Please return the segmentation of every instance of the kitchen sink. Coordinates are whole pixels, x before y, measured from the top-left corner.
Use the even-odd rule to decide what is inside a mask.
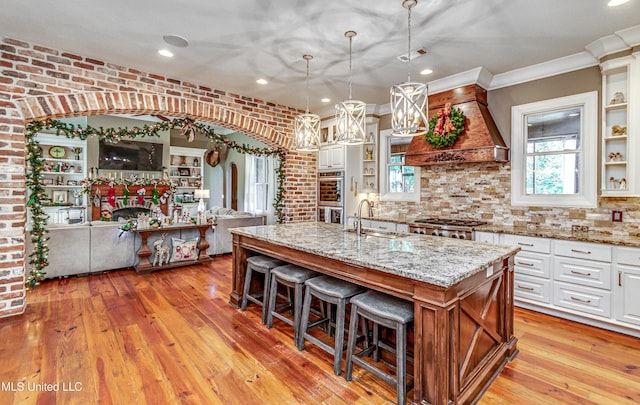
[[[363,228],[363,236],[376,238],[380,238],[395,239],[401,238],[412,235],[405,233],[391,232],[368,228]],[[357,230],[350,228],[345,230],[348,232],[355,233]]]

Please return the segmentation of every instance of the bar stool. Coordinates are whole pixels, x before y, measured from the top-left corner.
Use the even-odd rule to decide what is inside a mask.
[[[262,307],[262,323],[266,325],[267,313],[267,309],[270,286],[271,272],[272,269],[286,264],[282,261],[268,256],[252,256],[247,259],[247,267],[241,304],[241,309],[245,311],[249,300]],[[251,281],[254,272],[260,273],[264,275],[263,288],[261,292],[250,294]]]
[[[406,404],[407,385],[406,380],[406,370],[407,352],[406,347],[407,327],[414,319],[413,303],[383,293],[372,291],[368,291],[364,293],[351,298],[352,305],[347,350],[345,372],[345,379],[351,382],[354,363],[373,373],[387,382],[397,386],[397,404]],[[371,321],[374,325],[372,345],[366,348],[359,353],[355,353],[358,318],[361,316]],[[371,364],[360,358],[373,353],[374,361],[379,361],[381,348],[396,354],[396,378]],[[379,326],[387,327],[396,331],[396,349],[379,339]],[[410,389],[414,382],[409,385]]]
[[[309,279],[317,276],[318,274],[312,270],[291,264],[272,268],[271,276],[268,311],[267,318],[267,327],[271,328],[273,324],[273,318],[275,317],[292,326],[294,330],[294,345],[299,341],[300,322],[302,307],[303,291],[304,283]],[[294,290],[294,300],[292,303],[289,293],[287,302],[278,306],[276,304],[278,284],[281,284]],[[291,309],[293,313],[293,320],[286,317],[281,313]]]
[[[365,288],[342,280],[327,276],[322,276],[309,279],[305,283],[305,293],[302,316],[300,327],[299,340],[297,344],[299,351],[304,349],[305,339],[308,340],[329,353],[334,355],[334,374],[341,375],[342,355],[344,347],[345,321],[346,306],[352,297],[365,291]],[[331,336],[332,318],[331,304],[336,306],[335,333],[335,339],[334,348],[309,333],[309,330],[324,325],[328,326],[329,337]],[[314,296],[321,300],[328,305],[324,316],[309,325],[309,316],[311,308],[312,297]]]

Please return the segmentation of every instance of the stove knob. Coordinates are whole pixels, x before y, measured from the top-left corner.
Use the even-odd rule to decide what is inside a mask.
[[[422,234],[426,234],[427,233],[426,230],[422,229],[420,233]]]
[[[454,234],[449,235],[453,238],[457,238],[460,236],[456,233]]]
[[[437,230],[433,230],[435,231],[432,231],[431,235],[436,236],[440,236]]]
[[[416,230],[418,229],[412,231],[414,232],[412,233],[416,234],[420,234],[421,233],[420,230]]]
[[[458,236],[459,239],[466,239],[466,237],[464,233],[460,234]]]

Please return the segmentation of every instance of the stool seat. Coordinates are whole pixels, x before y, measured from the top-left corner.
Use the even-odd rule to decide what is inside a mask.
[[[307,287],[311,287],[315,291],[319,292],[327,296],[338,298],[344,298],[351,297],[364,291],[365,289],[358,285],[331,277],[327,276],[320,276],[307,280],[305,284]]]
[[[286,264],[288,265],[280,266],[275,268],[271,270],[272,276],[275,275],[282,281],[285,281],[291,283],[302,283],[310,278],[314,277],[317,273],[309,269],[304,268],[296,265],[290,264]]]
[[[287,264],[279,259],[267,256],[259,255],[257,256],[252,256],[247,259],[247,266],[241,304],[241,309],[245,312],[248,302],[250,301],[262,307],[262,315],[261,320],[263,324],[266,324],[267,318],[267,307],[269,300],[271,269]],[[251,293],[250,290],[254,273],[259,273],[264,275],[263,287],[261,291]]]
[[[397,322],[406,323],[413,321],[414,317],[414,309],[412,303],[393,296],[374,291],[367,291],[367,292],[356,296],[351,299],[351,304],[357,304],[359,308],[363,309],[371,314]]]
[[[247,259],[247,262],[253,266],[254,270],[257,268],[262,268],[264,269],[269,268],[273,268],[285,265],[285,262],[275,258],[267,256],[252,256]]]

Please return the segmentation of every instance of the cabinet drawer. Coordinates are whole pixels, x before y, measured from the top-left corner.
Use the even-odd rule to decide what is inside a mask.
[[[534,277],[530,277],[525,275],[515,274],[514,291],[514,296],[550,304],[551,302],[551,280]]]
[[[611,286],[611,265],[608,263],[555,256],[554,261],[554,276],[555,280],[559,280],[571,283],[610,290]]]
[[[608,318],[611,317],[611,292],[593,288],[569,284],[561,282],[554,282],[554,289],[553,293],[554,299],[554,305],[590,314]]]
[[[551,274],[550,267],[551,269],[550,257],[549,255],[536,253],[532,252],[522,251],[515,256],[515,270],[516,274],[524,274],[539,277],[550,278]]]
[[[403,232],[408,233],[409,231],[409,226],[406,224],[396,224],[396,232]]]
[[[618,256],[617,263],[630,265],[633,266],[640,266],[640,249],[636,248],[624,247],[618,247],[617,250]]]
[[[607,262],[611,262],[612,254],[611,246],[602,244],[586,243],[580,242],[557,240],[554,244],[554,252],[556,255],[601,261]]]
[[[507,245],[520,247],[524,251],[528,251],[542,253],[550,253],[551,249],[550,244],[550,240],[542,238],[524,236],[516,235],[509,235],[505,234],[501,243]]]
[[[476,241],[488,243],[498,243],[498,237],[499,235],[492,233],[475,231],[474,234],[474,240]]]

